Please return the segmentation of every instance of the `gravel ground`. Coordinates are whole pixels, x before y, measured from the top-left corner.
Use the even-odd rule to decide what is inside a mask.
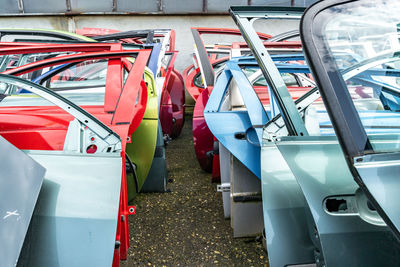
[[[135,200],[136,214],[130,217],[130,228],[131,246],[128,252],[128,260],[122,263],[122,266],[268,266],[266,253],[263,249],[261,242],[253,238],[243,239],[234,239],[229,220],[225,220],[223,214],[221,194],[216,192],[216,184],[210,183],[210,175],[199,168],[194,152],[191,129],[192,122],[190,117],[186,117],[186,122],[181,136],[168,145],[166,152],[168,170],[171,181],[168,186],[171,192],[163,193],[140,194]]]

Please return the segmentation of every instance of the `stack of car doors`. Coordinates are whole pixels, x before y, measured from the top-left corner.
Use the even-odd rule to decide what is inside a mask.
[[[203,90],[206,89],[208,84],[211,85],[215,82],[207,77],[207,73],[203,72],[208,70],[203,70],[203,66],[199,65],[198,59],[201,57],[209,58],[210,63],[213,67],[213,69],[217,69],[222,66],[223,62],[229,59],[229,57],[233,43],[231,44],[223,43],[225,44],[205,44],[200,36],[209,35],[215,35],[227,37],[232,36],[241,36],[239,29],[221,28],[205,28],[193,27],[191,29],[196,48],[193,55],[193,63],[184,70],[182,74],[185,81],[185,87],[195,102]],[[272,36],[264,33],[258,33],[263,40],[268,40]]]
[[[95,37],[93,35],[108,32],[102,29],[91,29],[80,30],[91,38],[66,32],[47,30],[2,29],[3,38],[10,37],[14,38],[10,40],[37,42],[93,42],[97,41],[104,42],[123,42],[123,49],[153,49],[148,63],[147,74],[154,73],[154,78],[147,81],[149,90],[149,104],[147,107],[143,122],[135,133],[135,138],[133,142],[128,144],[127,150],[133,166],[133,170],[128,166],[129,173],[128,186],[129,199],[132,200],[135,195],[138,191],[147,192],[164,192],[166,189],[167,177],[165,159],[165,140],[169,140],[169,135],[161,133],[161,126],[157,121],[159,117],[166,117],[170,118],[166,124],[170,125],[169,130],[172,136],[178,136],[183,125],[184,104],[183,85],[173,67],[174,60],[176,56],[174,49],[174,30],[156,30],[157,34],[154,34],[154,30],[133,31],[103,35]],[[159,104],[164,100],[170,103],[169,92],[175,96],[175,100],[180,102],[180,104],[169,105]],[[166,61],[168,65],[166,73],[162,71]],[[144,45],[140,40],[144,38],[146,40]],[[168,110],[158,114],[158,110]],[[151,166],[150,173],[147,167],[150,163]],[[164,83],[165,78],[160,76],[167,76],[166,82]],[[163,41],[152,39],[156,37]],[[148,149],[148,146],[155,148]],[[163,88],[169,88],[165,91]],[[161,78],[162,82],[158,82]]]
[[[167,134],[163,134],[162,120],[161,117],[167,117],[171,119],[166,121],[172,121],[172,109],[162,109],[162,96],[165,95],[163,87],[163,82],[160,82],[160,74],[162,66],[162,61],[165,56],[166,50],[170,47],[169,42],[170,30],[163,32],[163,41],[154,43],[154,30],[147,30],[120,32],[106,29],[88,28],[84,28],[76,32],[88,36],[100,42],[110,42],[115,41],[123,44],[126,49],[132,49],[132,46],[140,46],[144,48],[151,48],[154,56],[152,61],[147,64],[153,73],[154,77],[154,95],[157,96],[154,100],[152,112],[148,121],[150,127],[144,127],[143,130],[138,132],[139,140],[143,139],[147,139],[148,129],[156,129],[156,146],[154,151],[150,151],[153,155],[150,172],[145,178],[145,182],[140,185],[141,192],[163,192],[166,190],[167,178],[165,159],[165,141],[169,138]],[[133,146],[130,151],[137,156],[141,154],[134,151],[139,151],[137,147]],[[137,160],[131,160],[136,164]],[[144,150],[143,153],[150,153]],[[140,41],[144,38],[144,42]],[[139,141],[138,146],[141,146]]]
[[[157,143],[150,172],[147,177],[145,183],[140,188],[141,192],[163,192],[166,190],[167,178],[165,159],[165,146],[171,139],[179,136],[181,132],[184,122],[185,106],[185,96],[182,76],[175,70],[174,65],[178,53],[175,49],[175,31],[168,29],[144,30],[121,32],[112,29],[90,28],[84,28],[76,31],[78,33],[101,42],[117,41],[126,44],[138,44],[146,48],[152,47],[153,53],[157,55],[156,59],[149,63],[149,68],[153,71],[155,78],[155,86],[157,93],[157,101],[159,124],[157,138]],[[147,139],[147,131],[139,131],[137,134]],[[133,146],[132,151],[138,149]],[[135,153],[137,156],[141,153]],[[143,152],[148,154],[148,151]],[[152,118],[154,121],[154,114]]]
[[[84,28],[76,30],[76,33],[89,37],[101,42],[115,40],[124,43],[133,43],[147,45],[154,45],[161,42],[159,60],[157,63],[157,68],[153,71],[156,75],[156,81],[159,99],[159,107],[160,119],[163,133],[166,139],[179,137],[184,123],[185,99],[185,95],[182,75],[173,67],[178,53],[175,49],[175,31],[170,29],[143,30],[122,32],[110,29],[94,28]]]
[[[259,69],[246,76],[245,70],[250,64],[228,62],[212,91],[204,114],[208,124],[222,144],[234,143],[242,151],[253,151],[240,161],[246,168],[245,172],[259,173],[262,198],[262,212],[270,266],[288,266],[314,263],[318,266],[396,266],[400,264],[398,207],[395,203],[399,195],[397,191],[399,123],[399,40],[398,36],[399,8],[395,1],[378,2],[329,0],[320,2],[310,7],[303,16],[300,28],[302,41],[307,59],[307,66],[295,66],[290,62],[276,62],[256,33],[252,25],[255,19],[281,18],[298,19],[303,15],[303,9],[292,9],[253,7],[232,7],[230,11],[257,61]],[[282,74],[283,68],[296,68],[307,72],[308,65],[319,88],[312,88],[296,99]],[[251,194],[253,181],[233,178],[230,187],[232,199],[254,201],[260,194]],[[269,96],[269,109],[265,108],[250,82],[261,73]],[[219,117],[229,121],[230,131],[212,126]],[[253,217],[243,218],[243,224],[252,224]],[[241,155],[237,153],[230,163],[235,165]],[[251,176],[237,170],[230,175]],[[236,216],[237,209],[233,208],[231,216]],[[247,192],[236,192],[243,187]]]
[[[223,192],[224,211],[225,217],[231,219],[235,237],[262,234],[263,227],[261,193],[260,150],[262,139],[262,130],[259,126],[267,123],[277,112],[273,97],[268,94],[268,87],[256,61],[251,57],[243,57],[233,59],[227,62],[214,87],[204,111],[204,116],[210,130],[219,143],[219,154],[221,178],[222,185],[218,189]],[[309,70],[307,66],[298,63],[305,58],[300,54],[273,55],[273,60],[290,91],[290,95],[293,99],[297,99],[311,89],[312,82],[307,76]]]
[[[214,142],[213,138],[204,120],[203,111],[208,99],[208,96],[213,86],[215,77],[214,70],[222,67],[229,58],[231,51],[231,45],[217,45],[207,46],[203,44],[202,36],[207,35],[214,35],[216,34],[226,36],[240,36],[240,32],[236,29],[214,28],[192,28],[192,32],[195,43],[195,52],[193,58],[194,64],[186,68],[183,74],[186,89],[196,102],[193,114],[193,142],[197,159],[202,169],[208,172],[212,172],[212,181],[219,181],[218,156],[214,157],[215,152],[213,148]],[[258,32],[262,39],[267,39],[272,36]]]
[[[212,173],[212,181],[220,181],[218,143],[210,132],[204,119],[203,112],[216,78],[222,70],[227,60],[232,57],[237,57],[252,54],[246,43],[234,42],[228,45],[226,44],[204,45],[201,35],[218,33],[225,35],[239,35],[240,31],[232,29],[223,29],[191,28],[195,42],[194,65],[189,66],[183,73],[185,80],[185,87],[191,95],[196,101],[193,116],[193,136],[195,152],[199,163],[202,169]],[[264,43],[271,53],[277,54],[286,53],[301,53],[301,45],[299,41],[286,41],[294,36],[298,36],[298,32],[292,32],[286,33],[273,37],[269,35],[257,32],[258,36],[263,40],[267,40]]]
[[[231,219],[235,237],[251,236],[261,234],[263,230],[263,225],[260,178],[260,147],[261,133],[259,128],[254,132],[247,132],[250,123],[257,126],[265,124],[271,116],[277,113],[276,104],[270,106],[270,99],[266,83],[255,59],[243,56],[252,53],[245,43],[233,43],[228,51],[225,47],[221,52],[216,49],[206,50],[198,35],[194,34],[196,41],[197,55],[204,54],[204,57],[197,56],[201,71],[197,74],[198,78],[202,73],[205,81],[217,81],[214,85],[202,91],[196,103],[195,112],[198,116],[194,115],[193,124],[193,135],[197,145],[202,144],[203,149],[196,150],[200,162],[205,162],[205,158],[212,159],[213,175],[215,170],[223,183],[218,187],[223,196],[224,210],[225,217]],[[301,53],[301,43],[297,41],[285,41],[286,38],[293,37],[293,32],[289,35],[286,33],[262,44],[273,55],[273,61],[279,64],[280,72],[288,86],[290,86],[291,96],[295,99],[311,89],[314,83],[309,76],[309,69],[303,65],[304,57]],[[221,67],[216,70],[212,64],[212,55],[226,53],[241,57],[228,61],[229,56],[221,59],[218,63]],[[209,99],[210,92],[215,90],[219,92],[212,94],[213,97]],[[194,81],[202,82],[201,78]],[[263,35],[258,33],[261,39]],[[203,108],[207,103],[207,109]]]
[[[3,137],[17,147],[35,155],[34,159],[44,166],[47,170],[43,185],[18,264],[30,266],[57,265],[79,266],[95,264],[100,266],[119,265],[119,260],[126,258],[126,252],[129,245],[128,214],[134,213],[134,208],[128,206],[127,188],[129,169],[134,175],[136,169],[145,168],[149,171],[150,165],[132,165],[126,144],[135,143],[135,132],[140,126],[147,108],[149,87],[154,90],[154,77],[151,71],[145,69],[152,52],[148,49],[141,50],[123,49],[122,44],[39,44],[33,43],[3,43],[1,49],[3,73],[25,78],[34,82],[7,75],[2,76],[2,98],[0,111],[2,119],[1,133]],[[137,176],[132,183],[138,188]]]

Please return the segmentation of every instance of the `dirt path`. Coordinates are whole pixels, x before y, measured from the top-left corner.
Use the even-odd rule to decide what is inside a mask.
[[[261,243],[253,238],[247,239],[233,239],[232,231],[230,227],[230,221],[223,218],[222,201],[220,193],[216,193],[216,184],[210,183],[210,175],[201,170],[196,160],[193,145],[191,130],[191,117],[187,117],[182,135],[168,145],[166,152],[169,176],[174,181],[169,184],[170,193],[156,194],[140,194],[135,201],[136,209],[136,215],[130,216],[131,246],[128,252],[128,260],[121,265],[124,266],[267,266],[267,256],[262,247]]]

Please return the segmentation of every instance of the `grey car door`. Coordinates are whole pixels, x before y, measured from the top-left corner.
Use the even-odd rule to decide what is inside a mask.
[[[23,152],[11,144],[2,137],[0,137],[0,149],[1,153],[0,170],[0,197],[1,195],[0,207],[0,266],[15,266],[18,260],[19,256],[38,197],[42,184],[44,175],[46,170],[38,163]]]

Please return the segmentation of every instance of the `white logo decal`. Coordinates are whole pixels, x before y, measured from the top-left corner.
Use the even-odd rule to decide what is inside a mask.
[[[15,215],[15,216],[19,216],[19,214],[17,210],[11,212],[9,211],[7,211],[5,216],[2,218],[5,219],[8,217]]]

